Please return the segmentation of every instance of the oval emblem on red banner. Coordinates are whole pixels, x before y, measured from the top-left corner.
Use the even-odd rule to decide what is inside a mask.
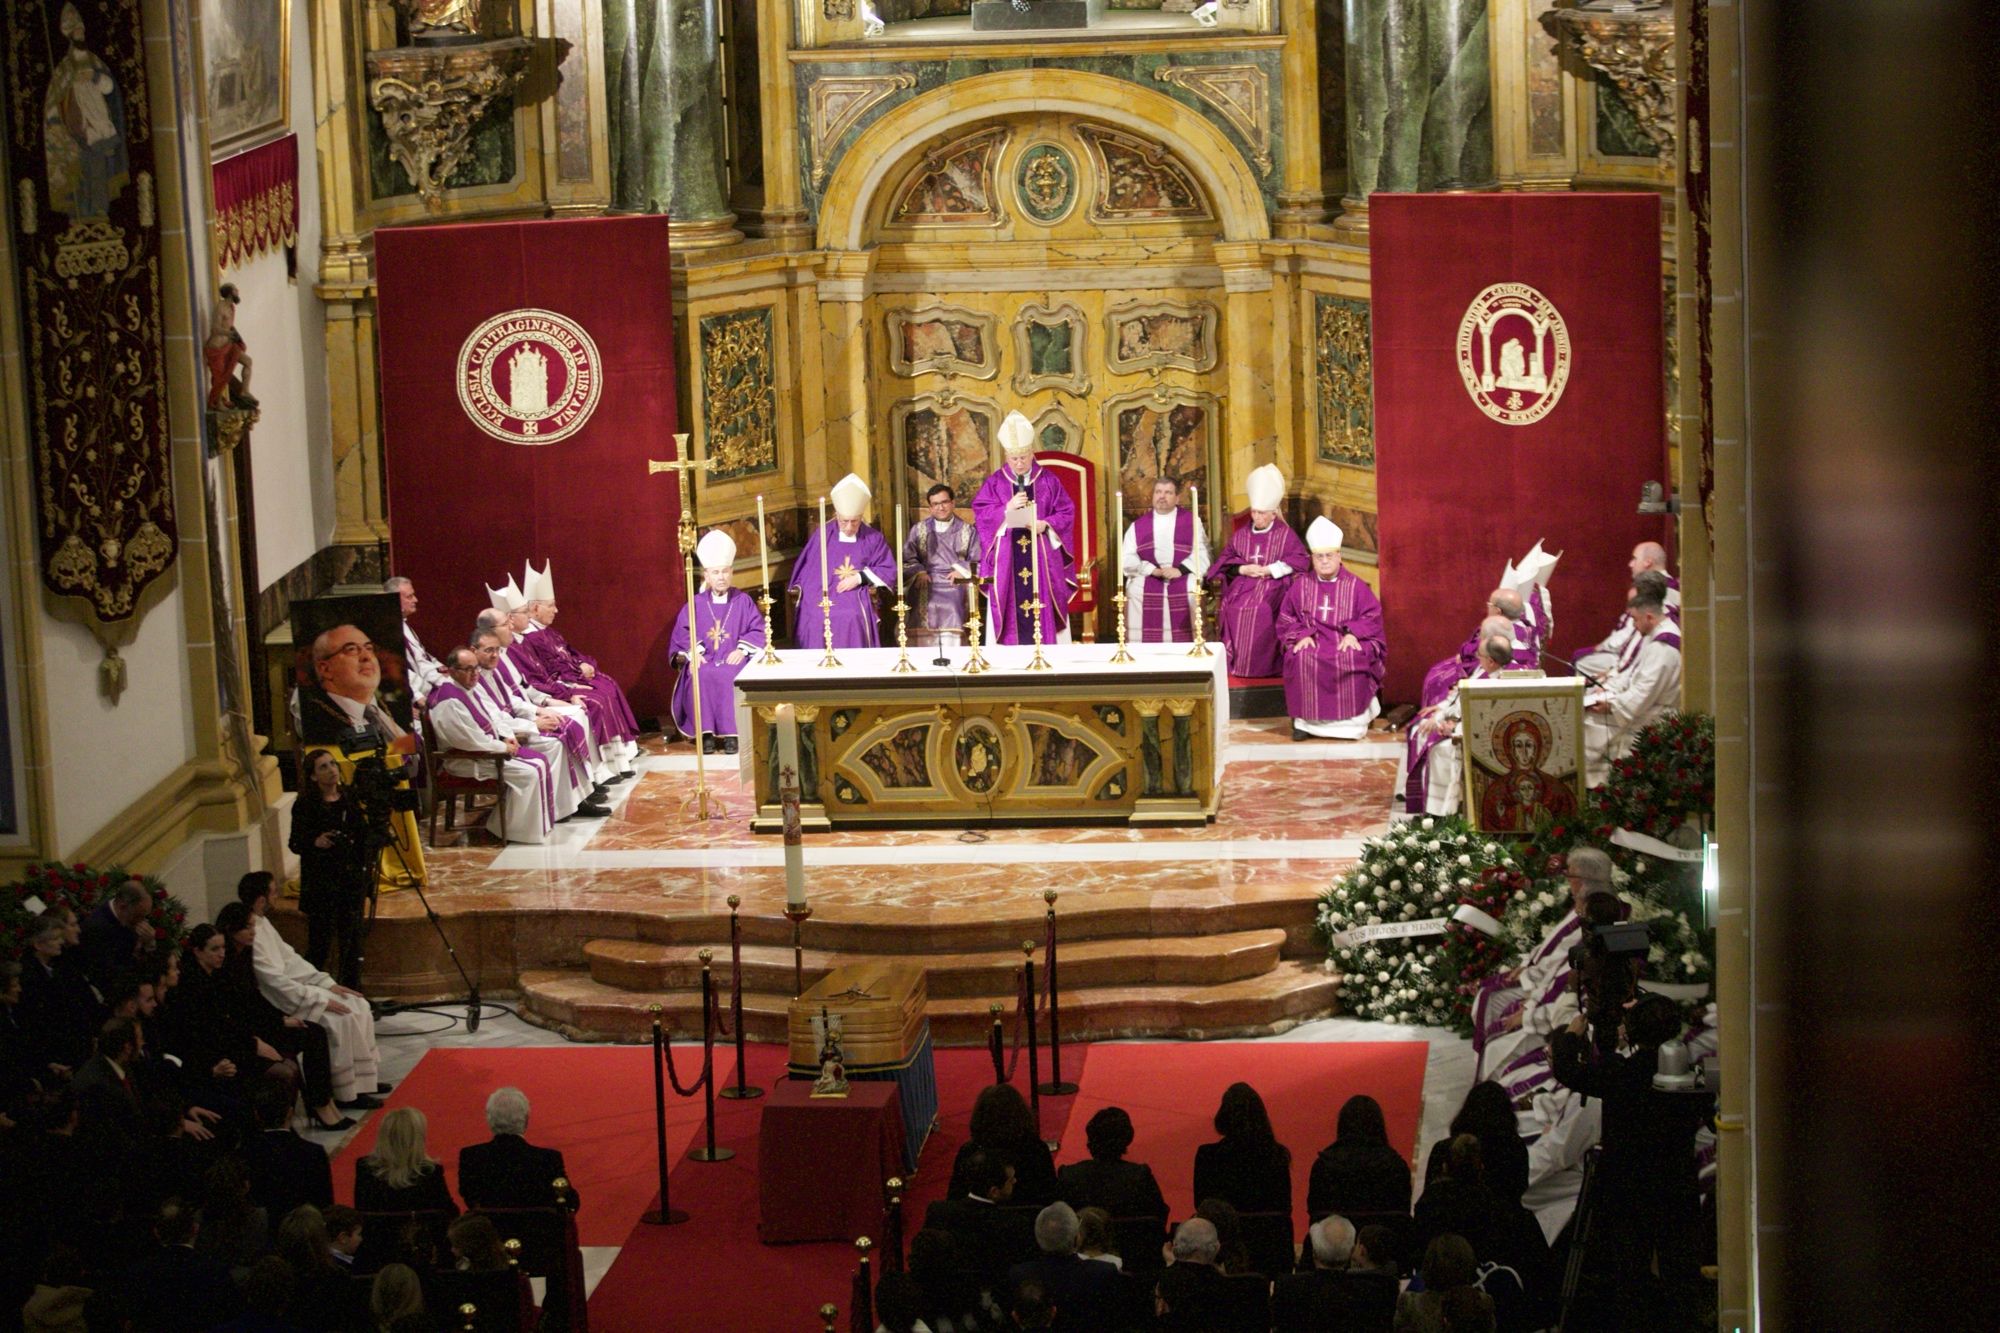
[[[1466,390],[1480,410],[1503,425],[1525,425],[1541,419],[1555,407],[1566,385],[1571,363],[1571,344],[1565,321],[1552,302],[1537,290],[1521,282],[1489,285],[1469,305],[1459,327],[1455,354]]]
[[[458,397],[469,418],[485,433],[511,443],[534,445],[553,443],[574,434],[586,424],[602,394],[600,354],[587,332],[572,319],[547,309],[522,308],[493,317],[476,328],[463,343],[457,361]]]

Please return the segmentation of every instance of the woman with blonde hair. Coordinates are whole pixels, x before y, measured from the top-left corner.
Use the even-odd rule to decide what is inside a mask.
[[[355,1205],[361,1212],[439,1212],[454,1216],[460,1211],[451,1195],[439,1163],[428,1154],[426,1146],[427,1121],[422,1112],[410,1107],[398,1107],[383,1114],[374,1151],[357,1162],[355,1176]]]
[[[379,1333],[428,1333],[434,1326],[427,1318],[420,1279],[414,1269],[402,1263],[390,1263],[375,1276],[370,1293],[370,1314]]]

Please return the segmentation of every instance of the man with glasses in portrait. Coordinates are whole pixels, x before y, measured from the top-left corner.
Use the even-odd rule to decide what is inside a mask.
[[[375,646],[358,626],[345,622],[327,630],[315,638],[309,651],[315,683],[299,687],[297,702],[299,732],[309,741],[341,744],[348,747],[371,744],[393,746],[408,735],[376,698],[383,677]]]

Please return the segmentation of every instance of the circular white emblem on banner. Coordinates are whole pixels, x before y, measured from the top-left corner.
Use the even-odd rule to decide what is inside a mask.
[[[596,346],[585,330],[569,317],[544,309],[523,307],[491,318],[474,330],[461,347],[457,361],[458,397],[469,418],[487,434],[508,442],[531,445],[553,443],[574,434],[588,421],[602,394],[601,362]]]
[[[1544,418],[1558,403],[1570,372],[1571,346],[1566,324],[1552,302],[1532,287],[1519,283],[1501,283],[1484,288],[1468,307],[1457,332],[1456,357],[1466,390],[1480,410],[1503,425],[1525,425]]]

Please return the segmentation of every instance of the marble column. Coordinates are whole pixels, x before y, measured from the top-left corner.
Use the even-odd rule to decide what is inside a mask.
[[[1376,191],[1409,192],[1483,188],[1494,182],[1487,17],[1487,0],[1344,0],[1348,153],[1348,185],[1343,221],[1354,220],[1365,226],[1366,196]]]
[[[727,244],[739,239],[724,183],[718,0],[608,0],[604,6],[605,44],[612,68],[610,87],[614,207],[624,211],[666,213],[672,221],[675,245],[682,249]]]

